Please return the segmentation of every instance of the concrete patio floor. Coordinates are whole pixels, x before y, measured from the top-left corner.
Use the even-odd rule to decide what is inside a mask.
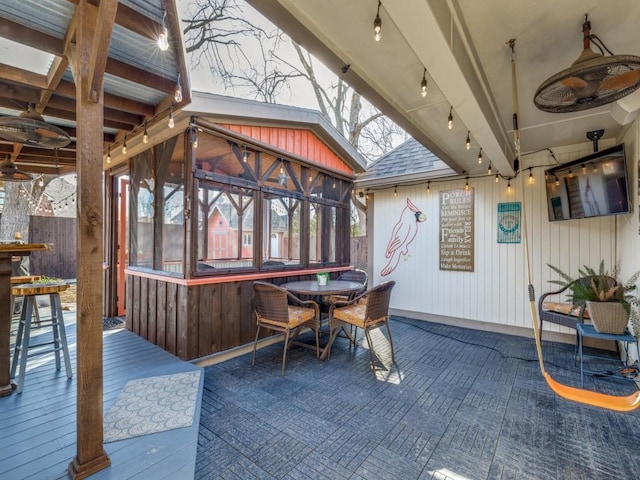
[[[393,316],[391,325],[396,351],[396,365],[390,365],[388,343],[377,331],[374,337],[375,348],[385,366],[375,377],[370,370],[366,343],[350,350],[346,339],[337,339],[328,362],[317,361],[310,350],[294,347],[289,353],[285,377],[280,376],[281,343],[258,350],[255,368],[249,354],[206,368],[196,465],[197,479],[429,479],[635,479],[640,471],[640,411],[622,414],[572,403],[555,396],[547,387],[538,368],[533,339],[473,330]],[[546,367],[557,381],[579,386],[579,368],[574,365],[573,345],[545,343]],[[585,377],[585,387],[612,394],[628,394],[637,388],[633,382],[601,377]]]

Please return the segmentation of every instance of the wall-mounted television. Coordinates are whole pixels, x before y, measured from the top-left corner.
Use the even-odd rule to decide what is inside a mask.
[[[556,166],[546,171],[546,186],[548,213],[550,221],[587,218],[628,213],[632,210],[628,193],[629,189],[624,144],[616,146],[594,153],[571,162]]]

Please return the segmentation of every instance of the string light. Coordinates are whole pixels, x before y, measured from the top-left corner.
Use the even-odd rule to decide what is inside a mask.
[[[333,178],[332,188],[335,189],[336,187],[336,180],[337,179]]]
[[[147,122],[145,119],[144,126],[143,139],[142,139],[144,144],[147,144],[149,140],[148,139],[147,126]]]
[[[244,163],[246,163],[248,160],[248,154],[246,145],[244,145],[244,149],[242,158]]]
[[[533,176],[531,166],[529,169],[529,173],[528,182],[530,185],[534,184],[534,178]]]
[[[127,154],[127,147],[126,140],[126,136],[125,134],[122,149],[122,154],[125,155]]]
[[[585,175],[587,174],[587,169],[585,165],[583,164],[582,163],[581,168],[582,174]]]
[[[381,5],[381,1],[379,0],[378,2],[377,13],[373,23],[374,29],[374,38],[376,42],[379,42],[381,38],[381,29],[382,23],[381,19],[379,15]]]
[[[511,190],[511,185],[509,180],[507,186],[507,191],[510,192]]]
[[[555,186],[559,186],[560,184],[560,182],[557,176],[558,175],[554,175],[555,179]]]
[[[40,176],[38,183],[39,188],[40,187],[44,187],[44,183],[43,176]]]
[[[162,25],[160,33],[157,42],[158,46],[161,51],[167,51],[169,47],[168,34],[168,29],[166,23],[166,11],[163,7],[163,12]]]
[[[492,165],[490,161],[487,171],[487,175],[491,175],[492,173]]]
[[[365,193],[365,199],[368,200],[369,200],[369,189],[367,189]]]
[[[108,151],[106,159],[107,164],[110,164],[111,162],[111,154],[110,152],[111,148],[109,145],[108,150]]]
[[[466,149],[469,150],[471,145],[470,135],[470,131],[468,129],[468,132],[465,143]]]
[[[483,159],[482,152],[482,148],[480,148],[477,159],[478,160],[478,164],[482,164]]]
[[[397,187],[396,185],[394,188],[394,197],[397,197],[398,196]]]
[[[464,189],[465,187],[465,191],[469,191],[470,190],[469,181],[469,177],[466,177],[466,183]]]
[[[192,127],[190,134],[191,135],[191,139],[192,147],[195,149],[197,149],[198,145],[198,140],[197,129],[196,127]]]
[[[427,184],[427,193],[430,194],[431,192],[430,185],[431,181],[428,181]]]
[[[426,97],[427,93],[427,87],[428,85],[426,77],[426,68],[424,68],[423,78],[421,82],[421,94],[423,98]]]
[[[453,127],[453,118],[452,111],[452,107],[451,105],[448,119],[448,123],[447,125],[449,130],[451,130]]]
[[[545,171],[544,175],[545,179],[545,182],[548,182],[549,178],[549,176],[548,171]]]
[[[181,82],[181,75],[179,71],[177,74],[177,82],[175,88],[174,95],[174,99],[176,103],[180,103],[183,99],[183,94]]]
[[[499,181],[499,174],[496,174],[495,177],[495,183],[498,183]]]
[[[175,125],[173,113],[173,105],[172,103],[170,110],[170,114],[168,124],[168,128],[172,129]]]

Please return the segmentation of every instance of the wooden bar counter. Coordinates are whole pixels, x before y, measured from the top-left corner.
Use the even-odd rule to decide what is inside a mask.
[[[10,336],[12,316],[11,293],[12,256],[28,256],[33,251],[39,251],[50,250],[50,245],[40,243],[36,244],[0,243],[0,397],[12,394],[12,389],[10,377]]]

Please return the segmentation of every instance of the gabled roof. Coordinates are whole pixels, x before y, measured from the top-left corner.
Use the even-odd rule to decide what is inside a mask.
[[[185,107],[182,112],[176,115],[176,121],[183,115],[201,117],[220,124],[230,123],[246,125],[267,126],[302,129],[306,129],[312,132],[339,157],[357,173],[365,171],[366,161],[348,141],[336,129],[324,115],[316,110],[292,106],[274,104],[245,99],[193,91],[191,104]]]
[[[355,182],[358,188],[365,188],[407,184],[417,183],[432,178],[454,175],[456,173],[434,154],[423,146],[415,139],[411,138],[391,151],[380,157],[368,166],[366,172],[359,174]]]

